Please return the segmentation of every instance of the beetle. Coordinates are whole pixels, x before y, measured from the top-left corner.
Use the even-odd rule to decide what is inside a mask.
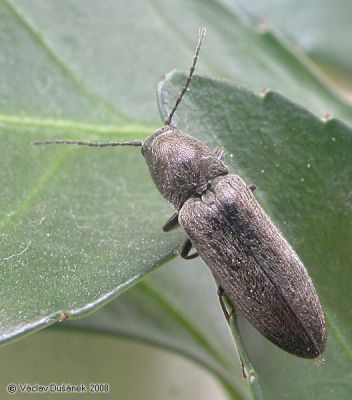
[[[187,260],[199,255],[210,269],[218,285],[221,293],[225,293],[232,304],[267,338],[282,349],[297,356],[305,358],[316,358],[325,350],[327,341],[327,332],[324,312],[312,281],[298,256],[269,218],[254,197],[255,185],[248,186],[240,176],[230,174],[224,162],[224,151],[221,147],[213,150],[193,137],[172,126],[172,118],[189,86],[195,69],[206,28],[202,28],[187,80],[163,126],[143,141],[96,143],[80,141],[60,140],[33,142],[33,144],[73,144],[97,147],[118,146],[140,146],[155,184],[162,195],[175,207],[176,211],[162,228],[166,233],[181,225],[188,236],[179,254]],[[196,251],[190,254],[193,245]]]

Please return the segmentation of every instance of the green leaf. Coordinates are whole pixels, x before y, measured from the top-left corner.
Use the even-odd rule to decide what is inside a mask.
[[[55,138],[114,139],[144,138],[160,125],[153,94],[155,83],[164,72],[176,65],[188,65],[192,55],[198,26],[207,25],[208,35],[199,66],[206,71],[238,79],[256,89],[271,84],[315,110],[335,110],[336,114],[350,118],[350,109],[309,70],[309,63],[271,33],[261,33],[240,16],[220,4],[182,1],[170,4],[162,2],[136,2],[122,9],[114,0],[88,6],[82,1],[53,2],[7,1],[0,4],[3,38],[0,59],[1,68],[0,89],[1,98],[0,127],[2,150],[0,179],[3,190],[1,198],[2,260],[1,286],[3,295],[1,338],[5,340],[51,323],[64,314],[80,315],[90,311],[132,285],[170,256],[182,240],[182,234],[162,235],[159,227],[172,212],[153,187],[142,159],[135,149],[108,149],[100,150],[64,148],[31,148],[30,141],[37,139]],[[177,17],[187,15],[186,23],[175,26],[170,23]],[[125,22],[135,20],[136,30]],[[161,21],[174,28],[165,30]]]
[[[298,252],[313,278],[327,315],[329,335],[328,348],[324,356],[327,365],[317,367],[312,360],[299,359],[278,349],[264,338],[242,317],[240,327],[247,350],[257,373],[259,385],[264,399],[306,399],[316,396],[320,399],[330,399],[332,391],[338,393],[341,399],[348,398],[350,391],[350,370],[352,362],[351,335],[346,305],[352,302],[351,272],[348,268],[351,252],[348,245],[351,239],[351,194],[349,190],[351,175],[349,156],[352,149],[351,129],[335,120],[322,120],[273,92],[262,95],[255,95],[229,82],[195,77],[191,90],[175,115],[175,124],[212,146],[224,145],[227,150],[226,161],[233,173],[239,173],[247,182],[257,184],[256,196]],[[181,352],[203,364],[217,375],[234,398],[239,395],[249,398],[238,368],[234,364],[236,356],[215,295],[216,289],[210,274],[195,263],[175,260],[172,264],[152,275],[145,281],[93,316],[75,323],[81,327],[134,337]],[[162,114],[166,116],[178,93],[178,89],[185,78],[184,74],[172,73],[159,89]],[[340,289],[336,297],[336,287]]]
[[[311,63],[285,40],[274,33],[253,27],[245,18],[219,3],[198,1],[190,2],[137,1],[123,7],[118,2],[50,1],[6,0],[0,4],[1,28],[0,124],[1,148],[0,169],[1,195],[1,306],[0,332],[2,341],[9,340],[52,323],[58,319],[85,315],[125,290],[174,255],[184,237],[180,231],[164,235],[159,229],[173,211],[155,190],[142,158],[137,149],[80,149],[65,147],[32,148],[31,140],[53,138],[110,140],[144,138],[160,125],[154,94],[155,84],[165,72],[176,66],[185,69],[192,58],[198,26],[207,25],[208,34],[199,65],[200,71],[237,80],[257,92],[264,87],[272,87],[320,115],[327,111],[350,122],[351,108],[319,77]],[[192,84],[191,95],[176,114],[175,122],[210,145],[225,144],[228,163],[250,182],[257,183],[259,199],[302,256],[315,280],[328,314],[331,336],[328,353],[331,364],[344,384],[350,362],[350,334],[345,304],[350,304],[350,278],[346,262],[349,258],[351,207],[349,184],[350,129],[335,120],[324,123],[279,96],[270,94],[262,98],[224,82],[198,78]],[[202,306],[214,286],[208,272],[206,294],[197,269],[192,276],[169,273],[165,267],[164,283],[151,276],[147,286],[153,301],[146,303],[143,295],[132,308],[135,312],[146,306],[144,321],[151,320],[148,333],[143,336],[143,325],[135,324],[126,330],[121,313],[116,314],[120,332],[167,347],[192,357],[217,374],[234,398],[248,393],[241,380],[239,367],[235,365],[230,337],[218,339],[225,328],[219,306]],[[175,75],[177,84],[162,93],[162,107],[170,106],[185,78]],[[255,362],[262,386],[267,392],[272,382]],[[278,350],[260,342],[256,354],[277,354]],[[297,380],[293,378],[284,388],[293,397]],[[193,301],[192,285],[198,288],[199,298]],[[97,324],[96,329],[114,330],[114,323],[107,327]],[[278,365],[278,373],[285,371],[286,359]],[[305,361],[296,361],[300,372]],[[347,393],[347,383],[338,388]],[[149,307],[156,302],[163,309]],[[342,295],[336,295],[337,284]],[[282,377],[283,386],[289,377]],[[328,273],[323,280],[319,274]],[[290,357],[280,352],[280,357]]]
[[[304,399],[315,395],[319,399],[330,399],[332,392],[338,393],[340,398],[348,398],[351,388],[350,372],[352,361],[352,338],[349,315],[345,306],[352,303],[352,277],[349,265],[352,255],[351,244],[352,236],[352,194],[350,188],[352,177],[350,158],[352,150],[352,130],[338,120],[320,120],[302,108],[273,92],[256,95],[230,82],[194,77],[190,94],[182,103],[173,122],[180,128],[212,146],[221,145],[228,151],[226,161],[232,172],[240,175],[250,184],[254,182],[257,186],[256,196],[301,257],[314,281],[326,312],[329,331],[329,342],[327,351],[324,355],[327,365],[319,368],[310,361],[294,358],[269,343],[251,327],[243,323],[244,340],[258,375],[264,398],[273,399],[277,398]],[[163,115],[167,115],[178,94],[181,83],[185,78],[184,74],[173,73],[159,87],[160,106]],[[301,389],[296,388],[299,381]]]
[[[2,271],[1,278],[3,316],[1,337],[5,340],[28,329],[52,322],[64,314],[82,314],[120,292],[171,256],[180,241],[181,233],[175,233],[166,239],[160,227],[172,210],[157,193],[149,177],[140,153],[135,148],[120,152],[117,158],[114,148],[103,152],[67,147],[36,148],[30,145],[31,139],[47,136],[39,133],[30,136],[22,130],[9,130],[5,128],[2,132],[3,149],[1,181],[5,188],[1,199],[3,215],[1,220],[2,242]],[[24,157],[18,158],[18,148],[22,149]],[[57,131],[55,135],[59,137],[64,133]]]
[[[351,36],[352,32],[350,18],[352,11],[352,3],[347,1],[338,3],[326,1],[322,2],[318,0],[302,1],[282,1],[278,2],[274,0],[255,0],[250,2],[242,0],[237,0],[233,1],[228,1],[229,5],[235,3],[254,16],[263,24],[270,24],[277,27],[281,30],[301,48],[315,62],[335,79],[346,87],[347,82],[350,89],[352,82],[352,76],[351,69],[352,61],[349,41],[345,39]]]
[[[239,81],[255,92],[269,87],[300,103],[320,115],[326,112],[350,120],[350,109],[319,75],[310,61],[286,40],[275,32],[252,25],[248,18],[223,2],[215,2],[202,0],[169,2],[160,0],[148,1],[137,0],[124,6],[113,0],[88,4],[83,0],[74,0],[37,2],[28,0],[5,0],[0,5],[3,37],[1,59],[1,113],[5,114],[49,118],[120,123],[129,120],[152,124],[161,124],[156,108],[154,95],[156,82],[168,71],[175,67],[184,69],[188,66],[193,55],[198,27],[206,25],[208,33],[197,71]]]

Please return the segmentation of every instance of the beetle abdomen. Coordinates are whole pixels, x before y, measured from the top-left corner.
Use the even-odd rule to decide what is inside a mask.
[[[305,268],[297,255],[259,205],[243,180],[239,176],[229,175],[214,179],[211,188],[200,197],[193,197],[187,200],[180,211],[179,218],[180,225],[184,228],[198,252],[212,271],[213,275],[231,301],[264,336],[286,351],[305,358],[315,358],[325,350],[327,337],[324,313],[314,286]]]

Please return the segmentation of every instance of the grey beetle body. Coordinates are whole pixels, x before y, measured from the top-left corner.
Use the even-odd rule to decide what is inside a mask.
[[[301,357],[316,358],[324,351],[326,344],[326,328],[324,314],[318,296],[310,278],[300,259],[256,201],[252,192],[240,177],[228,174],[226,166],[209,148],[197,140],[172,127],[167,126],[159,130],[147,139],[143,144],[142,150],[155,183],[162,195],[178,210],[178,222],[183,227],[197,251],[211,270],[216,280],[230,300],[261,333],[284,350]]]
[[[205,30],[200,30],[200,37],[187,81],[166,121],[165,125],[144,141],[97,143],[67,140],[54,140],[35,142],[33,144],[72,144],[98,147],[119,146],[142,146],[142,153],[146,160],[152,177],[161,194],[176,208],[176,212],[163,227],[163,231],[169,231],[181,225],[189,237],[184,244],[180,254],[187,259],[193,258],[199,254],[208,266],[216,280],[229,299],[260,332],[279,347],[295,355],[306,358],[316,358],[326,349],[327,333],[324,313],[314,286],[305,268],[297,255],[268,217],[255,199],[253,193],[254,187],[247,186],[240,177],[228,174],[228,170],[223,161],[223,149],[212,150],[196,139],[171,126],[172,117],[188,87],[194,71]],[[192,245],[196,248],[197,252],[189,256]]]

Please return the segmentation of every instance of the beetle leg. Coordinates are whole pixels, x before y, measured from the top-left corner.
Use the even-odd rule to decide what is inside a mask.
[[[247,187],[253,192],[256,190],[256,185],[252,184]]]
[[[217,292],[219,299],[220,305],[224,315],[228,323],[231,315],[228,311],[224,302],[224,297],[223,299],[224,293],[224,289],[220,286],[218,286],[218,290]]]
[[[217,147],[213,150],[213,152],[216,156],[216,157],[222,161],[224,161],[224,148],[221,146]]]
[[[252,383],[256,377],[255,372],[249,360],[244,347],[242,341],[238,328],[236,311],[234,307],[230,302],[225,293],[223,288],[220,285],[218,288],[218,294],[221,307],[227,321],[231,329],[233,336],[235,340],[237,352],[240,360],[243,377],[247,380]]]
[[[179,226],[178,219],[178,212],[174,213],[164,225],[162,228],[162,229],[164,232],[168,232],[178,227]]]
[[[190,255],[189,256],[190,251],[192,248],[192,242],[187,238],[184,243],[181,249],[180,256],[183,258],[188,260],[197,257],[199,254],[196,252]]]

